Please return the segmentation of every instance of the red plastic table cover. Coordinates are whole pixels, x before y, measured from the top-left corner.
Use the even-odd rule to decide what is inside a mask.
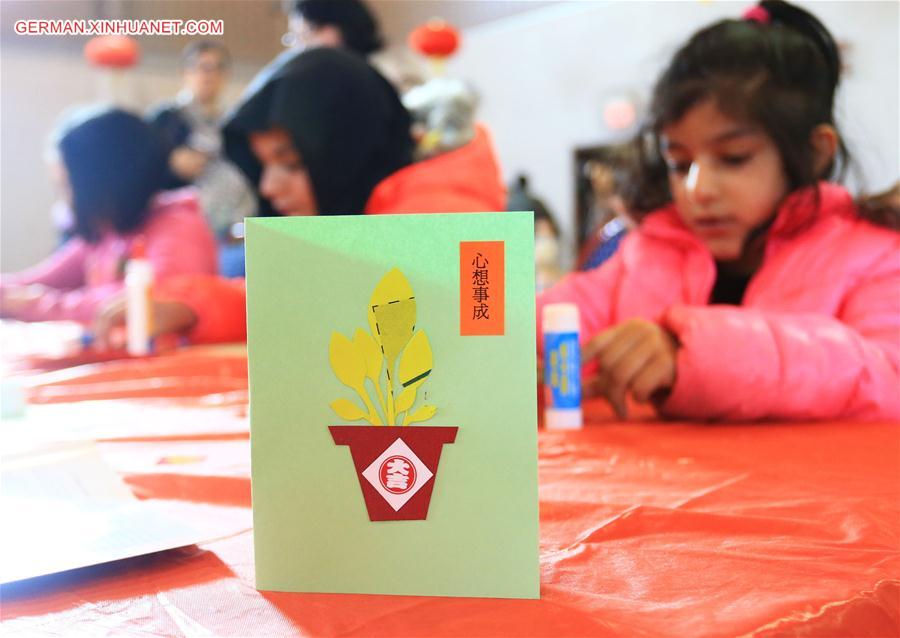
[[[132,559],[11,585],[0,590],[3,635],[293,636],[900,636],[900,426],[891,423],[743,424],[710,425],[655,422],[644,412],[633,422],[616,422],[603,403],[586,405],[588,426],[577,432],[539,432],[542,597],[540,601],[258,592],[253,585],[252,533],[247,532],[201,546]],[[196,504],[197,512],[214,505],[250,507],[248,437],[229,430],[220,437],[129,437],[126,423],[121,436],[105,437],[100,449],[141,498],[177,499]],[[33,397],[71,398],[99,398],[107,382],[114,400],[95,402],[96,410],[147,399],[147,388],[121,382],[209,372],[202,384],[181,386],[211,394],[191,397],[189,391],[173,392],[171,383],[158,383],[164,402],[201,420],[219,402],[208,396],[234,397],[239,360],[217,369],[207,356],[181,355],[175,370],[162,361],[106,363],[68,371],[64,378],[33,377]]]

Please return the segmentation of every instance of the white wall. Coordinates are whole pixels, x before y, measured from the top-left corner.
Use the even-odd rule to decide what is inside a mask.
[[[608,96],[634,89],[646,100],[655,78],[677,48],[697,29],[721,18],[738,16],[750,3],[685,1],[677,2],[605,2],[586,0],[562,3],[499,22],[472,28],[464,32],[462,47],[449,66],[451,74],[471,80],[483,95],[479,115],[493,131],[507,181],[520,171],[529,173],[534,191],[545,199],[559,218],[568,238],[572,237],[574,214],[573,149],[623,140],[604,128],[601,110]],[[849,66],[838,100],[838,120],[872,191],[887,187],[900,177],[898,128],[900,121],[898,54],[899,2],[799,2],[819,16],[839,41],[848,41],[847,62]]]
[[[586,0],[559,4],[465,31],[462,49],[449,66],[452,74],[472,80],[482,93],[481,117],[492,129],[507,179],[521,170],[530,173],[535,191],[547,199],[570,238],[574,215],[573,150],[578,147],[619,140],[602,126],[601,110],[607,96],[632,88],[645,95],[672,52],[697,28],[722,17],[738,15],[748,3],[686,1],[678,2],[605,2]],[[87,67],[80,55],[20,51],[5,45],[0,62],[0,268],[4,273],[32,265],[51,251],[55,241],[48,210],[54,198],[43,159],[45,141],[59,113],[70,105],[95,100],[99,87],[97,72]],[[886,186],[898,178],[900,107],[898,95],[898,2],[800,2],[818,14],[839,39],[850,43],[848,74],[839,98],[839,118],[873,191]],[[179,83],[176,60],[149,60],[126,76],[123,88],[131,103],[142,107],[176,93]],[[237,67],[228,96],[234,98],[256,68]]]

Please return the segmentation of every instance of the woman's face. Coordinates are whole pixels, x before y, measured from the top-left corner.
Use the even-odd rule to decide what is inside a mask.
[[[759,127],[735,120],[721,112],[714,100],[708,99],[689,109],[681,119],[665,127],[661,136],[664,158],[669,168],[669,181],[674,201],[685,224],[708,247],[715,259],[722,261],[733,261],[742,257],[748,238],[753,230],[773,216],[789,189],[781,155],[772,139]]]
[[[189,90],[196,100],[203,104],[215,103],[224,89],[227,78],[226,62],[222,53],[216,50],[208,50],[198,54],[188,67],[184,70],[183,77],[185,87]]]
[[[306,216],[318,214],[318,208],[311,180],[299,152],[295,147],[290,135],[282,129],[272,129],[267,131],[250,133],[250,146],[263,168],[258,188],[260,193],[271,202],[274,208],[281,214],[287,216]]]

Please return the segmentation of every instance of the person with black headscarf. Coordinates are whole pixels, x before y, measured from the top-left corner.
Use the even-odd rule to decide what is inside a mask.
[[[351,214],[363,212],[369,196],[380,181],[412,162],[413,141],[410,132],[411,120],[392,86],[371,67],[351,53],[339,49],[319,48],[281,56],[256,78],[241,101],[226,118],[224,127],[226,152],[259,189],[265,212],[285,215],[317,213],[326,214]],[[278,171],[264,175],[263,164],[285,167],[285,162],[272,162],[269,154],[259,153],[277,138],[283,138],[299,156],[301,169],[286,172],[295,175],[306,172],[316,200],[313,208],[293,209],[278,187],[282,185],[275,177]]]
[[[423,161],[414,162],[409,117],[392,86],[360,57],[343,49],[321,48],[283,54],[258,75],[224,123],[225,152],[258,188],[262,211],[269,215],[311,215],[502,211],[505,207],[505,189],[489,136],[482,130],[465,146]],[[156,288],[156,327],[163,332],[186,332],[192,343],[241,340],[245,337],[244,281],[209,277],[185,277]],[[101,340],[120,319],[119,309],[111,308],[100,316],[96,330]],[[184,323],[185,307],[194,320]]]

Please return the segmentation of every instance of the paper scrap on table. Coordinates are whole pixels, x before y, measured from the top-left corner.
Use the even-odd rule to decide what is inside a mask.
[[[240,530],[215,515],[191,520],[203,521],[200,527],[180,512],[182,504],[163,501],[138,500],[116,474],[106,465],[92,442],[52,442],[45,439],[4,432],[2,463],[0,467],[0,514],[4,523],[0,528],[0,582],[6,583],[204,542]]]

